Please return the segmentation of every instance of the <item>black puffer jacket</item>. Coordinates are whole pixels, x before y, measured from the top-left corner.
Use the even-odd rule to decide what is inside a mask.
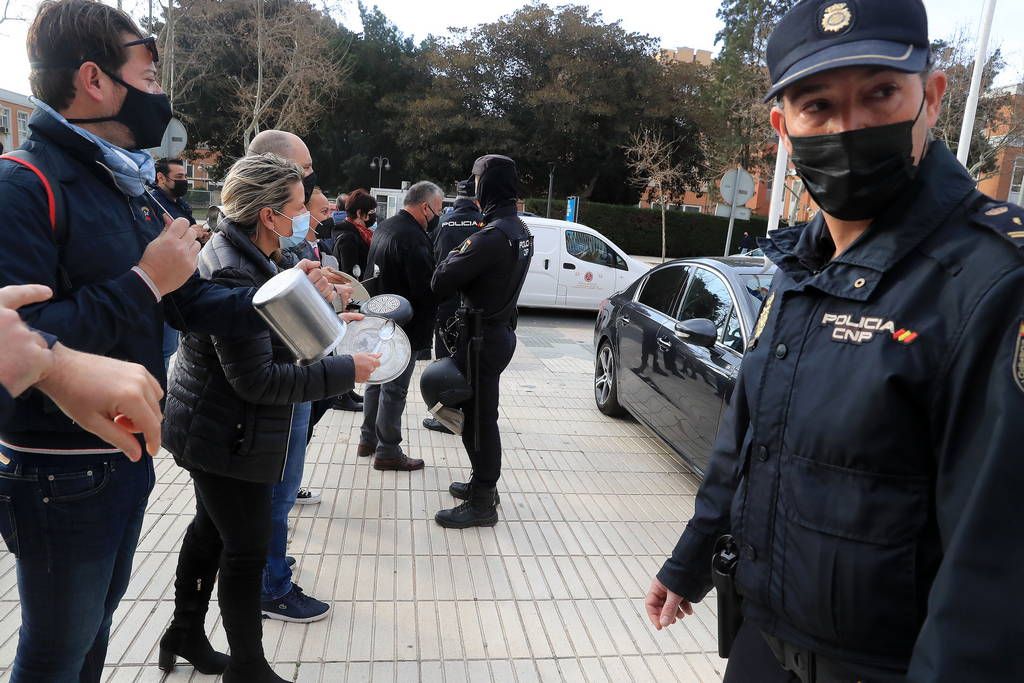
[[[366,271],[367,262],[370,246],[363,238],[355,224],[347,219],[336,225],[332,233],[334,240],[332,254],[338,259],[341,270],[361,280],[365,280],[371,277]]]
[[[162,443],[184,469],[198,470],[253,482],[277,482],[283,471],[294,404],[343,394],[354,387],[354,364],[350,356],[333,356],[302,368],[279,339],[269,331],[245,337],[215,337],[191,333],[184,335],[168,386]],[[259,287],[277,272],[277,268],[236,225],[226,222],[199,255],[200,276],[230,287]]]

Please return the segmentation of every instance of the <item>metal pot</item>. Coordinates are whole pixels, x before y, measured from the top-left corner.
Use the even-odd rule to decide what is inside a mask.
[[[329,355],[337,346],[345,335],[346,326],[301,270],[292,268],[284,271],[273,277],[257,290],[252,304],[271,329],[285,344],[296,357],[300,365],[311,364]]]

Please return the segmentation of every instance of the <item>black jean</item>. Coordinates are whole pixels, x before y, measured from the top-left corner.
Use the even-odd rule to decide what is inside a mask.
[[[197,501],[196,515],[184,538],[181,553],[183,557],[192,558],[190,562],[179,562],[176,585],[193,586],[203,575],[201,568],[219,556],[218,600],[231,654],[233,668],[264,659],[262,643],[261,583],[271,531],[271,484],[249,482],[217,475],[194,471],[192,475]],[[176,594],[176,611],[183,596]],[[181,576],[195,569],[196,576]]]
[[[461,406],[465,417],[462,440],[471,461],[473,472],[473,481],[488,486],[494,486],[500,478],[501,464],[501,444],[498,426],[498,415],[500,376],[512,359],[516,346],[516,335],[512,329],[502,326],[485,327],[483,345],[480,355],[480,378],[478,386],[478,400],[472,399]],[[474,441],[474,428],[478,419],[480,423],[480,448],[476,449]],[[462,352],[460,357],[465,358],[467,353]]]
[[[783,668],[772,652],[757,626],[746,620],[741,627],[733,644],[723,680],[723,683],[799,683],[799,679],[793,674]]]

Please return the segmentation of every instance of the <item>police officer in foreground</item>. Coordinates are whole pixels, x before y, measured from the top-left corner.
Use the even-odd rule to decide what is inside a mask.
[[[432,235],[434,247],[433,251],[436,263],[442,263],[450,252],[459,246],[483,226],[483,216],[477,199],[473,180],[459,181],[457,188],[457,198],[452,210],[443,216],[439,225]],[[434,353],[437,359],[451,356],[455,349],[449,349],[444,340],[443,332],[455,316],[459,305],[459,296],[455,294],[439,303],[435,322]],[[428,429],[445,433],[452,432],[434,417],[428,417],[423,420],[423,426]]]
[[[472,479],[468,482],[453,482],[448,490],[454,497],[466,501],[455,508],[438,511],[434,518],[442,527],[459,528],[496,525],[498,517],[496,485],[500,476],[501,446],[497,421],[500,376],[511,360],[516,346],[517,301],[533,255],[533,238],[517,214],[518,178],[515,162],[507,156],[487,155],[476,160],[472,172],[486,227],[467,239],[438,265],[430,285],[439,300],[461,295],[467,325],[457,344],[455,362],[471,379],[474,396],[463,404],[465,420],[462,437],[472,465]]]
[[[717,544],[716,573],[728,571],[741,603],[742,623],[731,646],[725,681],[958,681],[1024,681],[1024,581],[1024,551],[1019,522],[1024,473],[1024,209],[986,198],[943,143],[930,137],[946,87],[946,75],[931,70],[926,12],[920,0],[813,0],[799,3],[784,16],[767,44],[772,122],[821,212],[808,224],[776,231],[760,245],[779,269],[754,331],[689,524],[650,588],[645,607],[658,630],[687,615],[712,587],[712,558]],[[720,598],[731,587],[715,583]]]

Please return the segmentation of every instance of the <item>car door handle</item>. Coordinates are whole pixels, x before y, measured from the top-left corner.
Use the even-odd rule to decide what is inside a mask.
[[[622,325],[627,325],[631,322],[629,317],[624,315],[618,318],[618,322]]]
[[[671,341],[660,336],[657,340],[658,345],[664,350],[669,350],[672,345]]]
[[[569,263],[563,263],[563,269],[570,270],[575,270],[576,268],[575,264]]]
[[[549,259],[544,259],[544,269],[547,270],[549,269]]]

